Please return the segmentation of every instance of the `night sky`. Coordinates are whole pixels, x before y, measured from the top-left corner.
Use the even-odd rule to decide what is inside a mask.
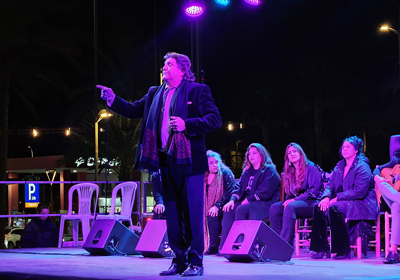
[[[399,2],[382,0],[341,1],[337,0],[263,0],[258,7],[249,6],[241,0],[231,0],[229,7],[221,8],[213,0],[207,0],[205,13],[198,23],[199,33],[199,68],[204,72],[205,83],[209,85],[223,119],[223,127],[207,136],[207,147],[220,152],[229,164],[229,153],[237,144],[242,153],[251,142],[261,142],[268,148],[277,167],[281,171],[285,146],[294,141],[301,145],[311,160],[317,162],[327,171],[332,170],[339,159],[338,150],[344,138],[354,135],[367,139],[367,153],[372,167],[389,161],[389,137],[400,132],[399,106],[400,102],[399,75],[399,43],[396,33],[379,33],[379,26],[386,22],[399,31]],[[9,131],[36,128],[80,127],[84,118],[96,119],[95,111],[104,107],[99,91],[95,91],[93,38],[94,30],[93,0],[30,1],[2,0],[0,4],[0,22],[3,32],[0,42],[0,63],[7,58],[16,57],[10,85]],[[191,56],[191,29],[196,36],[196,22],[191,22],[182,14],[182,1],[152,0],[97,0],[98,83],[112,87],[115,93],[125,99],[133,101],[143,96],[151,85],[159,84],[159,71],[163,64],[163,56],[171,50]],[[25,146],[33,145],[36,155],[60,154],[60,149],[40,144],[44,139],[33,139],[27,135],[9,137],[9,157],[29,157],[31,152]],[[227,131],[228,121],[244,123],[244,130]],[[315,125],[320,128],[320,143],[316,140]],[[58,136],[47,136],[48,141],[61,141]],[[317,145],[321,147],[321,159],[317,158]],[[193,49],[198,47],[194,39]],[[194,64],[197,58],[191,57]]]

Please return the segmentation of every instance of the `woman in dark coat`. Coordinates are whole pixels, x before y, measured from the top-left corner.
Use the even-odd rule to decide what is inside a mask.
[[[330,258],[329,244],[327,238],[327,224],[329,221],[331,228],[331,245],[332,253],[336,253],[333,259],[341,259],[350,258],[350,244],[349,237],[346,225],[346,220],[376,220],[379,212],[376,196],[373,185],[371,182],[371,170],[363,153],[363,141],[355,135],[344,140],[340,152],[342,160],[338,162],[326,187],[321,200],[315,207],[310,249],[318,253],[311,257],[318,260],[325,255]]]
[[[228,203],[224,205],[223,210],[224,211],[222,225],[221,243],[220,248],[222,248],[234,221],[237,220],[263,220],[269,217],[269,210],[271,205],[279,200],[279,188],[280,178],[268,152],[260,143],[254,143],[249,146],[245,155],[245,161],[243,167],[243,172],[238,183],[239,188],[234,191]]]
[[[292,246],[294,237],[296,219],[301,218],[309,218],[313,216],[313,212],[314,206],[317,202],[317,198],[322,194],[322,181],[321,172],[317,166],[312,162],[308,160],[306,155],[300,145],[296,143],[290,143],[286,149],[284,159],[284,165],[282,179],[282,185],[285,191],[286,195],[285,201],[281,201],[273,204],[270,209],[270,227]]]
[[[210,249],[205,253],[209,255],[218,254],[219,236],[223,214],[222,207],[228,202],[233,192],[237,187],[234,176],[231,170],[223,163],[220,155],[213,151],[207,151],[209,170],[205,174],[204,189],[205,199],[204,197],[205,205],[205,228],[205,250]]]

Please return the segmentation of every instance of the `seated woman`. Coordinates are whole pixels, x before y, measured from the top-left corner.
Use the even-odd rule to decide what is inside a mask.
[[[373,173],[374,179],[381,195],[391,210],[392,218],[391,230],[392,230],[389,253],[384,260],[383,263],[388,264],[394,264],[399,263],[398,248],[400,241],[400,193],[390,185],[388,179],[383,179],[380,175],[383,168],[393,168],[395,165],[400,163],[400,150],[398,147],[394,153],[392,160],[388,163],[384,165],[377,166]],[[399,180],[400,175],[396,175],[394,178],[390,178],[392,184]]]
[[[152,181],[151,179],[152,185],[152,189],[153,197],[155,202],[153,219],[165,219],[165,208],[162,195],[162,188],[161,175],[160,170],[157,172],[153,172],[152,175]]]
[[[332,253],[336,253],[333,259],[340,259],[351,258],[350,253],[350,242],[345,220],[376,220],[379,212],[377,204],[376,195],[371,179],[371,170],[363,153],[363,141],[355,135],[344,140],[340,150],[340,154],[342,158],[337,164],[327,185],[322,196],[322,200],[314,208],[314,215],[310,248],[313,251],[318,252],[311,258],[319,259],[326,255],[329,259],[330,255],[329,244],[327,238],[327,222],[329,221],[331,229],[331,243]]]
[[[301,218],[309,218],[313,216],[313,210],[314,206],[317,202],[317,198],[322,194],[322,181],[321,172],[317,166],[312,162],[308,160],[306,155],[301,147],[295,143],[291,143],[287,146],[284,158],[284,165],[282,179],[282,185],[285,191],[286,195],[285,201],[278,202],[273,204],[270,209],[270,225],[273,230],[292,246],[293,246],[296,219]]]
[[[222,208],[229,200],[236,187],[236,184],[234,176],[232,172],[222,161],[220,154],[213,151],[207,151],[209,170],[205,174],[204,190],[205,196],[205,221],[207,221],[205,224],[205,250],[209,247],[209,251],[206,254],[210,255],[218,253],[219,235],[221,227],[221,223],[223,215]]]
[[[222,225],[221,243],[220,247],[222,248],[234,221],[237,220],[263,220],[269,217],[269,209],[272,204],[278,201],[279,197],[279,187],[280,179],[275,167],[267,150],[260,143],[254,143],[249,146],[245,155],[245,161],[243,165],[243,171],[240,179],[238,183],[239,188],[234,191],[228,203],[224,205],[223,210],[224,211]]]
[[[59,230],[48,216],[40,216],[32,219],[26,226],[20,240],[21,248],[47,247],[58,247],[58,242]],[[37,214],[49,214],[49,208],[47,205],[39,204],[37,208]]]

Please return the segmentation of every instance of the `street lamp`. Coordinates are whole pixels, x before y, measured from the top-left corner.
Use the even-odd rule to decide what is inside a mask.
[[[46,169],[45,171],[48,179],[51,183],[50,184],[50,192],[51,196],[50,201],[50,211],[52,214],[53,208],[53,196],[52,185],[56,175],[56,170],[54,169]],[[52,174],[50,179],[49,173],[50,174]]]
[[[26,147],[31,150],[31,156],[33,159],[33,150],[31,146]]]
[[[103,118],[107,118],[112,116],[114,114],[109,113],[106,109],[102,109],[99,113],[99,117],[98,119],[95,123],[95,181],[98,181],[98,124]]]
[[[382,32],[390,32],[390,31],[396,34],[398,38],[399,57],[399,85],[400,83],[400,35],[399,31],[394,29],[389,26],[390,25],[384,24],[386,25],[382,25],[379,30]]]

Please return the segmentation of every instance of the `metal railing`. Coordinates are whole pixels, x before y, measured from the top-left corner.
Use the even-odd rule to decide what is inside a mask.
[[[107,197],[108,191],[111,191],[113,188],[109,189],[109,185],[123,183],[127,181],[64,181],[43,181],[21,180],[10,180],[8,181],[0,181],[0,185],[9,185],[33,183],[38,184],[50,184],[55,185],[64,184],[73,185],[83,183],[93,183],[99,185],[99,196],[104,194],[105,198],[105,204],[104,206],[105,212],[107,212],[107,207],[112,205],[107,205],[107,199],[112,197]],[[137,189],[137,193],[135,196],[135,204],[138,203],[138,211],[132,211],[131,215],[138,215],[138,221],[141,222],[142,220],[142,213],[146,211],[144,207],[142,211],[142,199],[141,195],[142,191],[142,187],[145,188],[145,184],[142,185],[140,181],[134,181],[140,186]],[[59,213],[61,214],[18,214],[4,215],[0,215],[0,218],[25,218],[46,216],[51,217],[58,217],[66,214]],[[101,213],[95,209],[95,215],[106,215],[106,213]],[[63,195],[68,197],[68,191]],[[106,184],[103,188],[99,184]],[[97,207],[98,208],[100,207],[98,202]],[[146,203],[145,198],[144,199],[144,203]],[[52,204],[55,201],[51,201]],[[63,208],[59,211],[64,210]]]

